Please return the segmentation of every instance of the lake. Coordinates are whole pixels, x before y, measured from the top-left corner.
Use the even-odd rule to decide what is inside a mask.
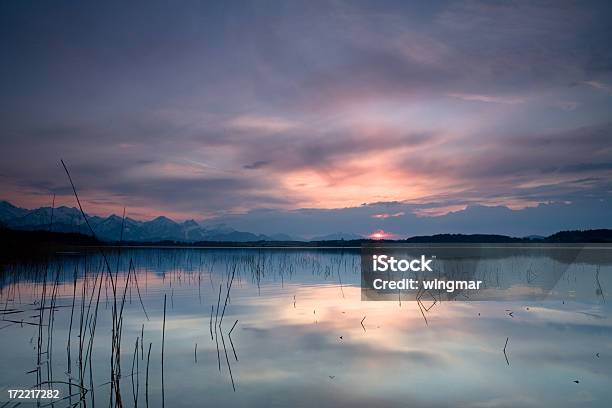
[[[92,249],[58,254],[48,259],[13,262],[2,266],[0,301],[0,406],[37,405],[31,400],[8,400],[8,390],[39,388],[58,390],[59,399],[37,401],[42,406],[141,406],[145,407],[242,406],[465,407],[609,407],[612,397],[612,324],[609,294],[612,283],[611,263],[574,260],[556,283],[556,295],[536,300],[478,301],[446,301],[424,304],[408,300],[362,301],[360,249],[157,248]],[[528,262],[531,269],[548,268],[556,256],[542,253]],[[524,268],[511,253],[499,260],[521,272]]]

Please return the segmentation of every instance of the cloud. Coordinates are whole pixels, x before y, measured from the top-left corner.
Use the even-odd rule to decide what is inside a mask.
[[[584,85],[585,84],[595,89],[603,91],[608,93],[612,93],[612,86],[609,85],[599,81],[589,80],[591,81],[584,81]]]
[[[258,169],[267,165],[271,162],[267,161],[256,161],[252,163],[244,166],[242,166],[246,169],[252,170],[257,169]]]
[[[581,104],[578,102],[574,101],[562,100],[557,100],[559,101],[554,101],[550,104],[555,107],[556,107],[565,111],[572,111],[578,108]]]
[[[391,214],[387,213],[375,214],[372,215],[372,218],[381,219],[393,218],[400,217],[406,214],[402,211],[399,212]]]
[[[249,116],[245,115],[236,117],[229,120],[225,124],[228,128],[243,131],[252,131],[272,133],[287,131],[296,127],[297,125],[291,121],[282,118],[258,116]]]
[[[562,3],[551,7],[537,3],[495,4],[469,1],[435,5],[333,2],[321,8],[304,3],[260,8],[185,4],[180,7],[127,5],[120,21],[108,5],[55,6],[52,20],[43,6],[2,6],[5,62],[0,68],[0,175],[2,193],[28,207],[44,204],[51,193],[61,193],[60,200],[70,200],[58,159],[67,159],[85,199],[113,208],[134,207],[140,212],[209,217],[271,208],[275,210],[355,208],[362,202],[408,202],[421,214],[437,215],[477,203],[522,208],[548,202],[610,198],[609,113],[612,103],[605,95],[612,80],[612,53],[607,45],[611,34],[607,4]],[[359,219],[397,221],[410,218],[412,207],[359,214]],[[393,214],[405,212],[403,217],[372,218],[372,214]],[[367,223],[366,234],[379,227]]]
[[[509,105],[525,103],[527,101],[523,98],[518,98],[499,96],[482,95],[474,94],[458,94],[454,93],[448,95],[452,97],[468,101],[474,101],[488,103],[511,104]]]
[[[241,214],[228,215],[211,218],[204,222],[211,224],[222,223],[239,230],[247,230],[267,234],[284,233],[305,238],[338,232],[351,233],[366,236],[375,231],[383,230],[388,236],[402,237],[443,233],[472,233],[505,234],[513,236],[548,235],[563,230],[602,228],[612,228],[608,215],[612,208],[612,200],[581,197],[571,202],[552,202],[515,210],[502,206],[484,206],[476,204],[464,203],[455,207],[459,209],[441,214],[434,211],[426,216],[422,215],[424,211],[436,208],[443,204],[435,203],[412,204],[399,202],[366,204],[356,207],[331,209],[263,210],[254,210]],[[390,213],[404,212],[404,216],[393,218],[373,218],[372,214]]]

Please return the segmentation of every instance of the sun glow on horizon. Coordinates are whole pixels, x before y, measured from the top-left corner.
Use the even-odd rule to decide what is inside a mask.
[[[369,235],[368,236],[369,239],[380,240],[388,239],[392,239],[396,236],[381,229],[374,232]]]

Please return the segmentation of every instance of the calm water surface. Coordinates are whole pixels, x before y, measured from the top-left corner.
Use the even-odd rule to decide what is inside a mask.
[[[148,381],[148,405],[175,407],[208,406],[284,406],[543,407],[609,407],[612,400],[612,334],[611,305],[606,297],[612,284],[611,266],[581,264],[569,269],[558,285],[595,292],[596,296],[577,301],[570,296],[535,302],[441,302],[424,311],[414,301],[362,302],[360,292],[360,254],[358,250],[284,249],[134,249],[106,255],[113,274],[112,283],[100,252],[64,254],[44,263],[21,263],[3,266],[1,278],[0,365],[0,406],[8,400],[8,389],[30,388],[44,381],[43,387],[59,389],[63,400],[54,402],[56,407],[79,405],[108,406],[111,393],[113,281],[119,304],[126,291],[121,323],[119,394],[124,406],[146,406]],[[164,296],[166,300],[164,343],[163,394],[161,369]],[[82,397],[79,385],[88,390]]]

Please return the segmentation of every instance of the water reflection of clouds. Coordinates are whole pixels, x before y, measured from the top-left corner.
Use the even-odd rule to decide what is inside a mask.
[[[218,351],[210,335],[211,305],[216,308],[220,286],[222,308],[227,284],[226,265],[220,261],[212,268],[183,265],[183,258],[156,268],[138,266],[138,280],[150,321],[143,314],[134,288],[126,305],[124,335],[126,365],[130,362],[134,341],[145,323],[145,344],[153,342],[151,382],[155,384],[150,400],[158,402],[159,360],[164,293],[168,296],[165,360],[166,404],[173,406],[195,406],[203,403],[194,393],[206,394],[206,404],[217,406],[399,406],[436,407],[461,406],[466,407],[607,406],[612,396],[609,384],[612,377],[612,321],[608,304],[550,301],[538,302],[445,302],[437,304],[427,313],[428,325],[415,302],[362,302],[354,271],[341,270],[342,288],[336,274],[308,272],[309,263],[302,264],[281,280],[278,271],[269,271],[258,280],[244,269],[234,282],[222,327],[238,392],[233,394],[223,348]],[[19,346],[30,338],[35,331],[13,327],[3,331],[2,349],[7,361],[18,366],[24,360],[23,372],[31,368],[31,350]],[[100,319],[96,341],[97,349],[94,359],[100,381],[107,378],[108,319]],[[70,308],[62,308],[57,311],[55,332],[59,344],[65,341]],[[19,284],[19,291],[8,289],[3,293],[21,293],[21,302],[31,301],[38,290],[31,281]],[[59,285],[60,303],[65,306],[72,295],[72,274]],[[315,259],[323,271],[335,261],[319,254],[304,258]],[[236,319],[240,321],[231,335],[239,361],[234,360],[227,333]],[[0,384],[14,384],[18,375],[1,373]],[[502,351],[505,339],[509,337],[507,365]],[[194,343],[198,343],[197,365],[194,360]],[[105,317],[109,310],[101,305],[101,312]],[[267,258],[270,265],[284,264]],[[95,277],[90,274],[87,289]],[[65,363],[60,354],[58,365]],[[10,357],[15,352],[19,359]]]
[[[585,329],[593,318],[577,310],[559,311],[556,304],[532,307],[527,311],[523,305],[516,303],[479,302],[469,303],[447,303],[434,308],[428,317],[431,325],[425,326],[415,302],[406,302],[401,306],[392,302],[360,302],[358,288],[345,288],[345,298],[338,299],[336,286],[311,287],[300,297],[295,310],[287,299],[267,299],[265,303],[268,313],[276,318],[276,323],[252,330],[261,341],[272,344],[277,358],[295,349],[307,354],[323,354],[328,367],[340,367],[358,382],[363,382],[356,373],[367,372],[363,377],[388,379],[390,372],[395,377],[406,380],[414,377],[414,370],[442,377],[446,375],[449,384],[464,385],[463,373],[470,373],[474,379],[483,367],[489,367],[486,376],[492,379],[498,376],[509,377],[495,371],[505,368],[501,351],[506,335],[512,338],[512,365],[531,366],[535,360],[541,366],[530,368],[545,378],[549,370],[575,368],[577,372],[569,374],[564,383],[574,375],[590,376],[597,373],[609,379],[612,373],[589,362],[594,354],[586,351],[589,347],[601,347],[601,337],[589,338],[595,334]],[[534,399],[510,397],[485,401],[479,406],[533,406]],[[565,341],[557,341],[559,327],[555,327],[555,321],[565,322]],[[562,351],[578,341],[582,342],[582,350],[567,353]],[[600,334],[608,332],[611,328],[610,321],[599,321]],[[360,318],[365,315],[369,329],[365,332],[359,324]],[[512,318],[505,312],[513,308],[518,315]],[[289,343],[287,337],[300,339]],[[319,320],[313,317],[315,309]],[[559,346],[558,352],[549,352]]]

